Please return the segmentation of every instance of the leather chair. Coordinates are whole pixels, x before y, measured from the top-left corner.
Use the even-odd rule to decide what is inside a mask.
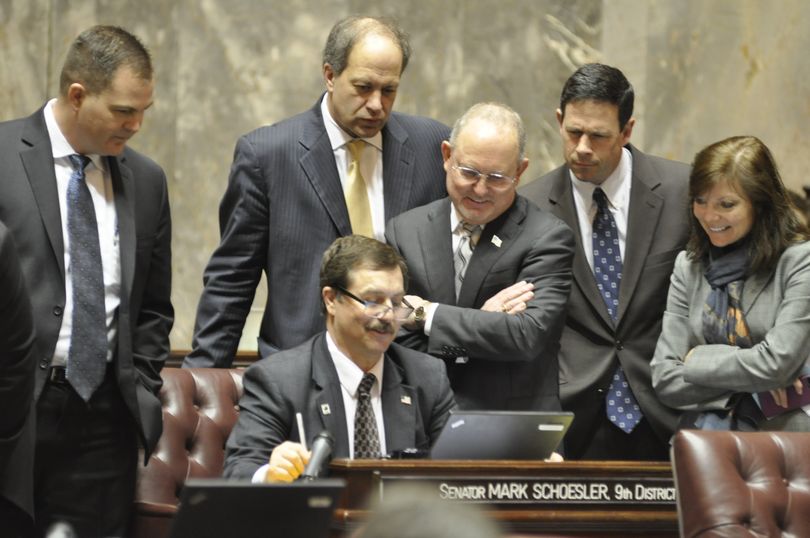
[[[677,505],[681,536],[702,538],[783,536],[810,537],[810,434],[790,432],[739,432],[682,430],[674,436],[672,450],[672,460],[677,492]]]
[[[169,536],[172,519],[177,509],[180,491],[187,478],[219,478],[222,473],[225,443],[238,417],[238,403],[242,393],[242,370],[232,369],[197,368],[192,369],[164,368],[161,374],[164,382],[160,395],[163,411],[163,433],[146,467],[139,467],[134,514],[130,536],[138,538],[160,538]]]

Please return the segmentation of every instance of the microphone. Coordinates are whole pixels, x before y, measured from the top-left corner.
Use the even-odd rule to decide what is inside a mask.
[[[326,465],[330,461],[334,442],[332,435],[327,430],[323,430],[316,437],[312,444],[311,458],[300,477],[305,480],[313,480],[319,477],[323,469]]]

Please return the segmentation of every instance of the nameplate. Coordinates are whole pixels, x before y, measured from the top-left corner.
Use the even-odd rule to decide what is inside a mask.
[[[641,478],[625,479],[600,478],[596,479],[580,478],[576,479],[547,477],[539,478],[515,478],[503,479],[466,477],[440,478],[433,476],[416,476],[400,477],[382,475],[380,479],[380,494],[384,497],[385,485],[397,483],[417,481],[427,485],[434,493],[437,499],[473,503],[482,503],[500,505],[536,505],[540,506],[552,504],[571,505],[642,505],[675,506],[675,489],[672,479],[660,478]]]

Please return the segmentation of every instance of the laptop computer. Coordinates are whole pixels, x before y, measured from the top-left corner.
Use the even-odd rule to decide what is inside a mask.
[[[171,538],[325,538],[329,536],[332,517],[339,496],[345,486],[345,480],[329,479],[287,484],[255,484],[217,479],[191,479],[185,485],[180,496],[180,505],[172,526]]]
[[[567,412],[499,411],[467,411],[457,410],[452,413],[431,450],[431,459],[487,459],[540,460],[548,458],[558,446],[573,419],[573,413]]]

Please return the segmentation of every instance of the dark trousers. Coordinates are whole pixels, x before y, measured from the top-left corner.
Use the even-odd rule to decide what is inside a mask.
[[[35,520],[37,536],[44,536],[53,524],[64,523],[70,526],[79,538],[92,537],[125,536],[134,497],[137,445],[134,423],[122,399],[111,366],[103,383],[88,402],[84,402],[67,382],[47,383],[37,403],[37,440],[35,456]]]
[[[629,435],[608,420],[604,402],[602,402],[600,415],[600,419],[589,425],[587,431],[579,427],[578,438],[569,440],[567,436],[564,441],[566,459],[577,460],[614,460],[669,461],[669,445],[661,440],[652,429],[647,419],[643,418]]]

